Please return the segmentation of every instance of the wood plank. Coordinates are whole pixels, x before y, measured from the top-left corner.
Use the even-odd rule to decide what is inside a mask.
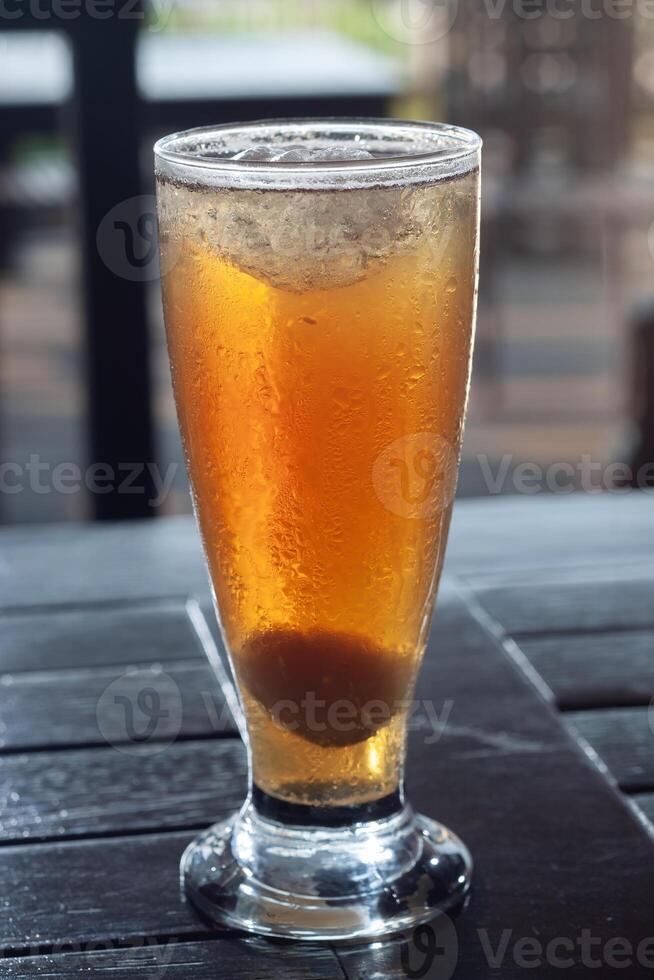
[[[38,752],[0,756],[0,843],[23,841],[203,827],[231,813],[241,805],[246,791],[246,758],[244,746],[238,738],[135,746],[128,753],[112,748]]]
[[[159,598],[164,596],[177,597],[186,594],[209,599],[209,585],[198,534],[192,518],[173,518],[163,520],[112,524],[46,525],[37,529],[17,528],[2,531],[0,554],[0,608],[34,607],[35,601],[44,606]]]
[[[588,566],[622,563],[626,566],[651,562],[651,543],[654,538],[654,512],[650,493],[632,491],[626,494],[554,494],[494,496],[480,500],[458,500],[455,505],[446,564],[449,573],[468,576],[473,580],[522,571],[529,573],[549,569],[556,579],[559,573],[582,563]]]
[[[654,789],[654,709],[633,707],[566,713],[565,718],[594,749],[607,766],[619,784],[625,791],[632,792]]]
[[[205,654],[186,611],[186,600],[182,598],[112,605],[84,606],[67,609],[31,610],[25,613],[0,615],[0,673],[19,671],[156,663],[172,660],[205,658]]]
[[[183,737],[236,735],[237,730],[226,704],[222,689],[207,661],[169,661],[164,666],[152,664],[131,668],[112,667],[5,674],[0,679],[0,752],[88,745],[104,745],[125,746],[138,741],[164,742]]]
[[[554,631],[586,632],[593,630],[602,631],[629,628],[654,628],[654,577],[640,580],[569,583],[561,585],[539,585],[527,584],[510,588],[482,589],[476,593],[482,605],[509,635],[548,633]]]
[[[543,587],[555,585],[603,582],[627,582],[654,578],[654,561],[645,559],[642,555],[635,557],[619,556],[604,563],[598,558],[592,565],[586,562],[583,550],[577,554],[577,560],[560,567],[544,566],[537,568],[505,570],[497,572],[490,570],[486,573],[472,574],[463,574],[458,576],[464,583],[475,591],[501,587],[510,588],[523,586],[526,582]]]
[[[523,638],[519,643],[520,648],[551,689],[560,708],[567,710],[595,707],[648,706],[654,695],[654,631],[650,630],[569,635],[563,634],[540,638]]]
[[[234,937],[230,938],[214,938],[210,941],[146,943],[140,948],[122,949],[113,948],[106,951],[64,953],[8,959],[2,963],[2,980],[34,980],[41,977],[51,980],[71,980],[80,976],[105,977],[115,980],[205,980],[256,980],[340,980],[342,974],[334,953],[326,946],[275,943]]]
[[[180,893],[178,867],[182,851],[194,834],[185,832],[74,842],[20,845],[0,848],[0,872],[4,884],[0,904],[0,948],[16,950],[57,947],[73,942],[77,945],[108,939],[116,944],[141,941],[146,937],[181,937],[205,932],[194,912]]]

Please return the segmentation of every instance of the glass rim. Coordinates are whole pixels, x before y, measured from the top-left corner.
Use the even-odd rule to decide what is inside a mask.
[[[435,165],[446,168],[448,164],[458,171],[472,169],[482,147],[482,138],[472,130],[447,123],[376,117],[335,117],[274,118],[197,127],[165,135],[154,143],[155,159],[171,166],[246,177],[273,177],[277,175],[334,176],[349,174],[370,177],[379,173]],[[256,143],[256,134],[277,130],[299,138],[301,132],[338,130],[341,134],[366,135],[372,138],[386,132],[401,138],[403,134],[409,146],[422,140],[421,149],[376,156],[368,159],[281,161],[241,159],[208,155],[205,147],[188,149],[195,142],[234,135],[253,133],[251,145]],[[471,164],[469,168],[461,167],[468,159]]]

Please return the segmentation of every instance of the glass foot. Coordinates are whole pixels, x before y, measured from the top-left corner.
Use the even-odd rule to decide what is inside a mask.
[[[461,904],[470,886],[472,863],[468,850],[454,834],[434,821],[414,814],[407,805],[389,816],[333,827],[280,822],[261,815],[250,800],[240,813],[206,830],[186,849],[181,862],[182,879],[189,898],[207,916],[215,922],[264,935],[310,940],[364,939],[390,934],[432,918],[436,913]]]

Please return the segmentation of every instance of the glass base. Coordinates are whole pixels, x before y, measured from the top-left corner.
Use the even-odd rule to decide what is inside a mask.
[[[275,820],[263,815],[250,799],[239,813],[202,833],[185,851],[181,864],[182,879],[189,898],[212,921],[263,935],[309,940],[371,939],[406,929],[462,902],[471,884],[472,861],[468,850],[456,836],[435,821],[416,815],[405,805],[390,815],[333,826],[318,825],[314,808],[297,807],[297,811],[312,810],[312,819],[303,823]]]

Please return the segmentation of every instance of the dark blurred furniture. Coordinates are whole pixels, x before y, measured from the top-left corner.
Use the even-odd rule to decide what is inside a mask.
[[[102,218],[118,202],[140,194],[138,104],[135,80],[134,52],[139,20],[131,17],[97,16],[94,5],[80,4],[73,17],[60,15],[61,5],[21,5],[18,16],[5,20],[6,30],[54,29],[65,32],[71,42],[74,62],[74,96],[72,106],[27,106],[0,113],[0,123],[14,121],[22,127],[48,112],[64,113],[78,168],[83,295],[87,373],[86,384],[90,460],[118,468],[119,463],[153,460],[153,441],[148,360],[148,343],[144,284],[113,275],[97,253],[96,232]],[[97,495],[93,503],[96,517],[147,516],[145,496],[113,493]]]
[[[630,462],[633,478],[633,485],[641,489],[654,488],[654,306],[651,305],[640,312],[633,325],[632,348],[633,364],[632,368],[633,386],[633,420],[635,431],[633,456]]]
[[[178,855],[195,831],[239,805],[245,785],[245,752],[205,654],[207,642],[191,622],[185,600],[193,593],[213,623],[197,535],[189,519],[121,526],[7,530],[0,534],[3,569],[0,658],[2,689],[0,867],[3,883],[0,947],[3,979],[88,976],[127,980],[161,975],[172,980],[249,977],[330,980],[419,976],[476,980],[523,978],[526,971],[514,944],[525,939],[542,943],[564,938],[554,951],[570,977],[587,976],[586,954],[601,966],[611,942],[621,936],[636,949],[651,933],[651,868],[654,857],[654,717],[649,706],[654,690],[654,564],[651,551],[654,514],[648,497],[625,496],[504,499],[458,504],[438,612],[416,694],[442,717],[446,702],[450,709],[441,739],[424,721],[412,734],[407,771],[408,790],[415,806],[457,828],[477,860],[473,893],[465,914],[437,927],[435,945],[424,932],[371,947],[308,946],[268,942],[206,927],[179,893]],[[158,692],[160,709],[154,731],[135,745],[129,721],[108,710],[117,692],[135,707],[143,689]],[[579,946],[585,932],[595,938],[589,955]],[[554,973],[547,961],[536,976]],[[433,964],[421,974],[430,947]]]
[[[185,127],[268,117],[314,115],[385,116],[398,80],[361,64],[344,43],[339,45],[320,35],[304,45],[304,75],[294,72],[290,55],[280,62],[300,90],[284,84],[284,75],[272,64],[262,74],[262,64],[244,64],[242,57],[225,64],[227,49],[212,56],[202,36],[187,50],[174,38],[159,38],[144,29],[144,92],[137,85],[136,54],[139,31],[145,24],[140,3],[121,4],[111,11],[93,3],[67,6],[51,0],[40,3],[15,5],[15,15],[0,20],[0,30],[62,30],[72,45],[74,70],[73,97],[69,104],[47,98],[18,106],[0,102],[0,164],[13,137],[35,129],[57,131],[61,124],[73,150],[78,172],[86,367],[85,390],[88,413],[88,461],[106,464],[119,473],[121,464],[146,463],[156,460],[151,398],[148,325],[146,311],[149,283],[114,274],[98,253],[96,238],[101,221],[115,205],[152,190],[152,136]],[[152,516],[151,486],[144,486],[145,493],[111,492],[93,495],[90,504],[95,519],[116,519]],[[238,66],[244,86],[240,94],[233,82],[227,91],[218,91],[205,81],[210,77],[226,88]],[[216,58],[224,73],[215,77]]]

